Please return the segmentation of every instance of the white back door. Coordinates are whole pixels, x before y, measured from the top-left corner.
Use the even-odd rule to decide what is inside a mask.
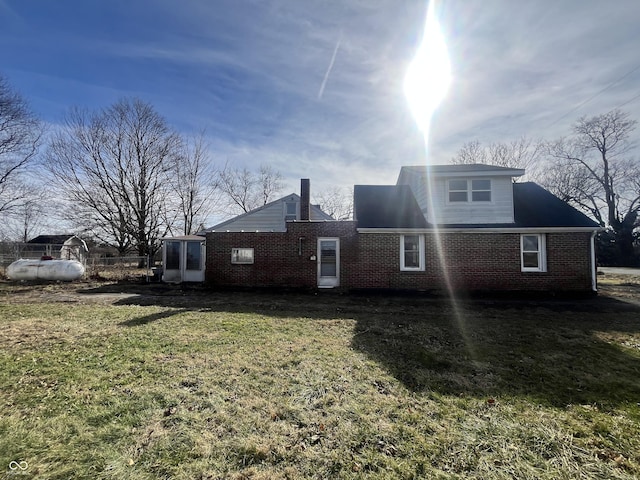
[[[318,238],[317,245],[317,266],[318,288],[332,288],[340,286],[340,245],[339,238]]]

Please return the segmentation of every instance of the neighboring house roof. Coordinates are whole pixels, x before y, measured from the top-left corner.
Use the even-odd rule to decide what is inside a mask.
[[[44,244],[61,245],[74,236],[75,235],[69,234],[63,235],[40,235],[28,241],[27,243],[34,244]]]
[[[276,211],[273,209],[286,202],[293,202],[300,203],[300,196],[294,193],[292,193],[248,212],[242,214],[208,228],[198,234],[204,234],[215,231],[254,231],[258,230],[263,231],[282,231],[286,230],[284,218],[280,211]],[[315,221],[332,221],[335,219],[327,214],[317,205],[310,205],[310,220]]]
[[[429,227],[412,192],[411,188],[407,185],[376,186],[370,185],[354,185],[354,218],[357,222],[359,228],[425,228]]]
[[[441,228],[563,228],[587,228],[598,229],[599,225],[581,212],[533,182],[513,184],[514,208],[514,223],[502,224],[452,224],[440,225]],[[406,185],[384,186],[358,186],[354,186],[354,198],[355,218],[358,223],[358,228],[431,228],[434,226],[427,223],[410,188]]]

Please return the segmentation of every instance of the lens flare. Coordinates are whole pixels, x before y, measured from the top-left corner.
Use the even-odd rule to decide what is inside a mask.
[[[428,142],[432,116],[445,97],[452,79],[451,66],[444,35],[441,30],[435,10],[435,0],[430,0],[425,21],[425,28],[422,41],[413,60],[409,66],[404,81],[404,91],[412,113],[424,137],[426,163],[429,164]],[[463,312],[459,307],[447,262],[441,233],[439,229],[440,220],[438,214],[433,207],[433,202],[429,200],[427,205],[429,221],[432,225],[433,242],[443,274],[443,281],[448,291],[453,315],[465,344],[467,352],[472,359],[476,358],[474,346],[468,334]],[[426,186],[428,197],[432,198],[434,190],[428,166],[426,172]]]
[[[425,145],[428,138],[431,120],[434,112],[445,97],[452,79],[451,66],[444,36],[441,29],[435,11],[435,0],[431,0],[428,7],[422,41],[413,60],[409,66],[404,81],[404,91],[412,113],[425,138]]]

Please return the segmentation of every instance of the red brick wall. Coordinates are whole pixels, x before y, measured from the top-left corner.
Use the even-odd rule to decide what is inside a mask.
[[[372,288],[396,289],[441,290],[447,288],[447,281],[455,290],[524,290],[591,291],[590,246],[590,233],[550,233],[546,234],[547,256],[547,272],[520,272],[520,233],[447,233],[440,235],[440,250],[434,234],[425,234],[425,247],[426,267],[424,272],[400,272],[400,234],[356,233],[355,222],[297,222],[288,224],[288,231],[283,233],[233,233],[217,232],[207,234],[207,262],[206,277],[209,284],[224,286],[269,286],[314,288],[317,284],[317,262],[310,257],[317,255],[317,237],[340,237],[341,287],[347,289]],[[254,248],[255,263],[251,265],[231,265],[231,249],[235,247]]]
[[[352,249],[356,235],[354,222],[292,222],[287,224],[288,232],[216,232],[207,234],[207,250],[206,279],[209,284],[222,286],[279,287],[293,287],[314,288],[317,284],[317,262],[310,257],[317,255],[317,237],[340,237],[341,249]],[[248,265],[231,264],[231,248],[254,248],[254,264]]]
[[[378,288],[432,290],[447,289],[447,281],[454,290],[537,290],[572,291],[591,290],[590,247],[590,233],[550,233],[546,235],[547,253],[547,272],[521,272],[520,255],[520,233],[445,233],[440,236],[440,249],[435,234],[425,234],[425,272],[400,272],[400,234],[359,234],[357,263],[361,267],[345,273],[344,283],[356,288]]]

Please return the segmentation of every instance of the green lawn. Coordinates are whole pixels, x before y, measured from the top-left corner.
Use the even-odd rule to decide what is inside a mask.
[[[460,303],[455,309],[448,301],[405,297],[360,297],[214,293],[193,299],[187,294],[168,302],[130,299],[116,303],[13,301],[7,293],[0,305],[0,478],[75,479],[134,479],[451,478],[505,479],[634,478],[640,476],[640,307],[610,300]]]

